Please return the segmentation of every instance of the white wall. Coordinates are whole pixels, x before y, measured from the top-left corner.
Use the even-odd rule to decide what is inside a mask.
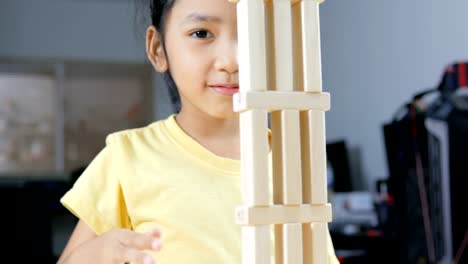
[[[100,60],[126,62],[142,62],[144,57],[144,42],[135,39],[134,14],[134,1],[118,0],[107,1],[103,0],[0,0],[0,56],[16,57],[53,58],[76,58],[82,60]]]
[[[330,141],[345,138],[355,154],[352,157],[355,177],[359,188],[370,188],[375,179],[387,176],[387,171],[381,125],[388,121],[396,109],[416,92],[436,85],[445,66],[455,60],[468,59],[468,31],[467,0],[392,0],[327,0],[321,7],[322,48],[324,89],[332,93],[332,110],[327,115],[327,134]],[[133,0],[0,0],[0,57],[66,58],[71,59],[128,62],[141,62],[145,60],[143,40],[135,37],[134,13]],[[155,89],[156,106],[155,119],[163,118],[172,111],[165,89]],[[156,86],[160,86],[163,80],[156,75]]]
[[[435,86],[439,81],[445,66],[457,60],[468,59],[468,14],[468,1],[462,0],[439,1],[435,0],[395,0],[391,1],[377,0],[327,0],[321,8],[322,52],[324,89],[332,93],[332,110],[327,115],[327,135],[329,140],[345,139],[352,149],[358,150],[353,157],[355,178],[363,178],[358,187],[365,188],[373,188],[375,179],[388,176],[382,128],[383,123],[389,121],[395,110],[416,92]]]

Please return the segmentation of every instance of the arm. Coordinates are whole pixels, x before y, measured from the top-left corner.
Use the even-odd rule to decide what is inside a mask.
[[[143,253],[143,250],[160,250],[161,246],[160,238],[161,234],[159,230],[156,229],[146,234],[141,234],[125,229],[114,229],[98,237],[91,228],[84,222],[80,220],[74,230],[61,256],[58,261],[58,264],[91,263],[107,263],[111,261],[115,263],[122,263],[127,262],[147,264],[155,262],[150,255]]]
[[[70,254],[74,251],[80,246],[84,243],[88,242],[93,239],[97,238],[97,236],[91,228],[85,223],[81,220],[77,223],[77,224],[63,252],[58,261],[58,264],[66,263]]]

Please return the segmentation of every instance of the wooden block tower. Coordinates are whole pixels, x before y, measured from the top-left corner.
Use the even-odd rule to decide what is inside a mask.
[[[242,264],[267,264],[271,262],[271,230],[274,225],[274,255],[276,264],[327,264],[327,248],[328,224],[331,220],[331,206],[327,202],[325,126],[325,113],[330,107],[330,95],[322,92],[319,10],[320,0],[233,0],[237,3],[240,92],[234,96],[234,110],[240,112],[242,193],[243,205],[236,209],[236,222],[242,226]],[[269,171],[269,155],[271,145],[273,172]],[[268,126],[270,120],[272,138],[270,146]],[[270,190],[271,174],[273,185],[272,196]],[[269,121],[267,113],[271,113]]]

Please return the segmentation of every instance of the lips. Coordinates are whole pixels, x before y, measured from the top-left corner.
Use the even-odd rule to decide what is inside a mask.
[[[239,90],[239,89],[238,85],[213,85],[209,87],[219,94],[226,96],[231,96],[238,92]]]

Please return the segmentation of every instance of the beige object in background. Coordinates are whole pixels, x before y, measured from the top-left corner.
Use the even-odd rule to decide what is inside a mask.
[[[0,72],[0,174],[7,174],[20,172],[26,173],[34,170],[52,172],[55,168],[55,154],[54,150],[55,146],[54,136],[55,132],[55,111],[54,96],[56,88],[56,84],[54,80],[51,76],[35,74],[27,74],[5,73]]]
[[[244,264],[270,264],[270,245],[271,241],[270,226],[275,224],[275,262],[289,264],[307,263],[316,264],[327,263],[327,240],[328,230],[327,223],[331,221],[331,207],[327,202],[325,135],[325,113],[330,107],[330,99],[328,93],[322,93],[322,86],[319,15],[319,4],[324,1],[310,0],[236,0],[238,12],[240,92],[234,96],[234,109],[240,112],[241,138],[241,164],[243,205],[236,209],[236,222],[242,226],[242,260]],[[270,200],[268,158],[268,112],[271,112],[272,147],[273,161],[273,201]]]

